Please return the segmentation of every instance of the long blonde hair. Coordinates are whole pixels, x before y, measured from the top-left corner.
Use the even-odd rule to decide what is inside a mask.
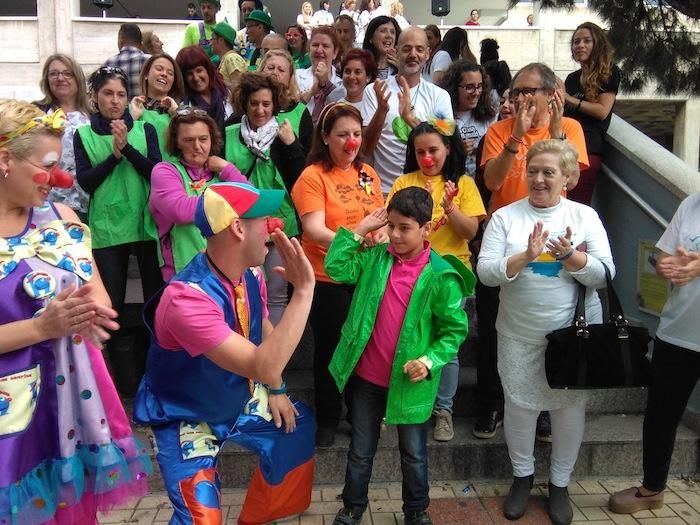
[[[303,18],[303,23],[307,24],[312,22],[313,10],[313,6],[310,2],[306,1],[302,3],[301,10],[301,14]],[[308,6],[310,8],[311,14],[307,14],[304,9]]]
[[[77,91],[75,105],[77,110],[86,115],[92,114],[92,108],[87,93],[87,83],[82,69],[73,58],[65,54],[57,53],[48,57],[43,66],[41,75],[40,86],[41,90],[44,95],[43,99],[34,102],[34,104],[43,107],[55,108],[59,107],[59,102],[51,92],[48,79],[49,67],[53,61],[59,61],[65,65],[71,72],[77,85]]]
[[[595,103],[598,99],[599,91],[602,85],[609,80],[612,72],[614,50],[608,40],[602,28],[591,22],[584,22],[577,27],[572,35],[571,42],[572,56],[573,54],[573,43],[576,32],[581,29],[588,29],[593,40],[593,48],[588,62],[581,64],[581,85],[584,89],[585,99]]]

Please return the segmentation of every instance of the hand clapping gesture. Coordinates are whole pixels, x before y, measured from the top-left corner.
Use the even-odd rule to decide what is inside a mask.
[[[525,252],[528,260],[531,261],[535,260],[544,250],[547,244],[549,234],[549,230],[544,230],[544,224],[539,220],[535,225],[532,232],[528,237],[528,246]]]

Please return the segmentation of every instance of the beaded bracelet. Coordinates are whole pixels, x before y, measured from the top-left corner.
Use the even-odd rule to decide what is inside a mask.
[[[273,388],[266,385],[267,390],[268,388],[268,393],[271,395],[283,395],[287,393],[287,386],[286,381],[283,380],[282,385],[278,388]]]

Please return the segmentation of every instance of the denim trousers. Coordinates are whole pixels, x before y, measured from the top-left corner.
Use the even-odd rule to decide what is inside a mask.
[[[691,394],[700,376],[700,352],[677,346],[655,338],[651,365],[652,373],[647,405],[643,427],[643,466],[644,476],[643,487],[653,491],[665,490],[672,454],[674,449],[677,429]]]
[[[368,506],[368,487],[372,471],[373,461],[376,452],[381,430],[381,423],[386,411],[388,389],[374,384],[355,375],[350,378],[351,393],[352,421],[351,443],[348,454],[345,483],[342,496],[344,507],[351,510],[356,515],[362,514]],[[429,422],[418,424],[397,425],[402,476],[403,513],[410,513],[427,509],[429,504],[427,442]]]

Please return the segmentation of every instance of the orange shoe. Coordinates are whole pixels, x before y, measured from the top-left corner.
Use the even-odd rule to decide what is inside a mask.
[[[663,506],[664,494],[664,490],[648,496],[642,495],[638,487],[633,487],[617,492],[610,496],[608,507],[612,512],[620,514],[631,514],[643,510],[659,509]]]

